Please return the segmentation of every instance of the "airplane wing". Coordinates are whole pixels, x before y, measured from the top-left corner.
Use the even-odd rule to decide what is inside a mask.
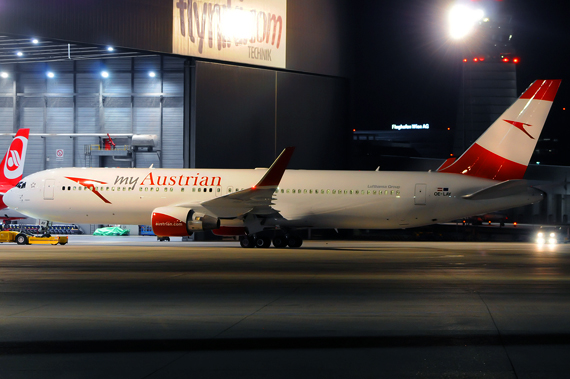
[[[295,147],[286,147],[267,171],[261,180],[253,187],[217,198],[202,203],[199,205],[210,213],[222,218],[233,218],[241,216],[247,213],[259,215],[266,215],[275,214],[279,212],[272,207],[274,198],[272,197],[277,189],[294,151]]]

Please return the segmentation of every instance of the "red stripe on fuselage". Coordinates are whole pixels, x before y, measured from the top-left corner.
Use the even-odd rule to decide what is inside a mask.
[[[521,95],[520,99],[533,99],[538,100],[553,101],[559,87],[561,83],[561,80],[537,80]]]
[[[506,159],[484,148],[477,144],[473,144],[464,154],[451,165],[439,171],[441,172],[461,174],[490,179],[503,181],[513,179],[522,179],[527,168],[527,166]]]

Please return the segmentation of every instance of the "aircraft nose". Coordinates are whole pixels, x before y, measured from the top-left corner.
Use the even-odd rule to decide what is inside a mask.
[[[12,188],[5,193],[2,200],[6,206],[7,206],[12,209],[16,209],[18,204],[18,195],[16,190],[19,190],[16,188]]]

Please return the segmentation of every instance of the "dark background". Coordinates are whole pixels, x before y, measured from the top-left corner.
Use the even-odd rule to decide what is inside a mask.
[[[305,144],[320,148],[302,155],[305,168],[327,168],[336,163],[339,149],[345,149],[350,138],[343,142],[351,130],[389,130],[392,123],[429,123],[433,130],[445,130],[456,125],[462,56],[467,47],[447,38],[447,10],[452,2],[439,0],[380,1],[370,0],[288,0],[287,41],[287,70],[279,70],[232,66],[235,70],[213,65],[201,72],[209,77],[197,78],[197,84],[216,81],[211,75],[227,75],[234,80],[201,91],[229,103],[230,97],[241,112],[219,114],[212,109],[217,106],[204,104],[204,99],[198,99],[206,113],[198,114],[197,146],[204,146],[206,152],[196,150],[196,157],[212,156],[212,148],[229,149],[229,155],[250,157],[229,163],[238,166],[265,165],[285,143],[295,143],[303,137]],[[0,0],[0,33],[58,39],[168,53],[171,49],[172,0]],[[569,104],[568,73],[570,31],[567,12],[560,2],[520,0],[465,0],[485,8],[490,18],[496,11],[512,15],[514,47],[521,60],[517,67],[517,81],[519,94],[535,79],[564,79],[542,135],[566,140],[570,137],[567,112],[561,109]],[[236,78],[236,73],[251,77],[251,81]],[[312,165],[317,160],[330,164]],[[231,129],[221,133],[223,126]]]

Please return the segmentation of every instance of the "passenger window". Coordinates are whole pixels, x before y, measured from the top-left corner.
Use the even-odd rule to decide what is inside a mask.
[[[355,193],[356,194],[358,195],[359,194],[359,190],[356,190]]]
[[[349,193],[352,194],[353,194],[353,190],[350,190]]]
[[[288,189],[287,188],[286,193],[290,193],[290,190]]]
[[[65,186],[62,186],[62,190],[65,190]]]
[[[201,188],[198,188],[198,192],[201,192]]]
[[[304,189],[303,192],[305,194],[307,194],[307,189]]]
[[[148,187],[145,187],[145,191],[148,191]]]
[[[184,192],[184,188],[182,186],[181,191],[182,192]]]
[[[393,195],[394,193],[394,192],[392,189],[390,192],[390,195]]]
[[[336,190],[332,190],[332,194],[336,194]]]
[[[192,189],[192,192],[196,192],[196,188],[194,186]]]
[[[296,193],[296,190],[294,189],[292,189],[292,193]]]

